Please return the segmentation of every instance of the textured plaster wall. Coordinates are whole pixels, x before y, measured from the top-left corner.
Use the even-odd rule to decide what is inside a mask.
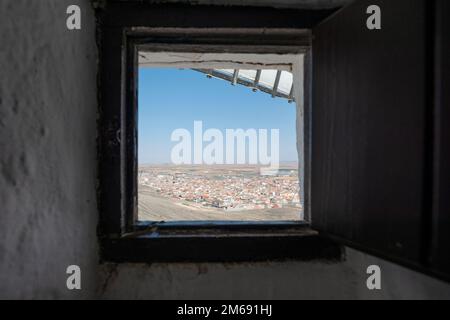
[[[88,0],[0,0],[0,145],[0,298],[88,298],[95,294],[98,264],[96,231],[97,219],[96,194],[96,124],[97,112],[96,89],[97,58],[95,38],[95,19]],[[68,31],[66,27],[66,7],[71,4],[79,4],[82,10],[82,31]],[[68,291],[66,287],[66,266],[76,264],[82,268],[82,291]]]
[[[313,262],[258,263],[250,264],[156,264],[150,265],[142,264],[126,265],[107,264],[102,266],[102,278],[100,293],[104,299],[450,299],[450,285],[390,263],[347,248],[347,260],[341,263]],[[382,272],[382,291],[369,291],[366,286],[366,267],[372,264],[380,265]]]

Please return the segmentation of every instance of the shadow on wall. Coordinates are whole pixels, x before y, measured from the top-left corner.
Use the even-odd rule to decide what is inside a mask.
[[[105,299],[450,299],[450,285],[385,261],[372,257],[351,249],[346,249],[347,257],[345,262],[331,263],[322,261],[310,262],[293,262],[225,264],[115,264],[105,264],[101,266],[100,296]],[[366,268],[372,264],[380,265],[382,272],[382,289],[370,291],[366,285],[367,277]]]

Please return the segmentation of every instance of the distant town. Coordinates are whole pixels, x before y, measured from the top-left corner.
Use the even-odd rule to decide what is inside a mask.
[[[260,210],[289,208],[291,212],[300,212],[301,208],[299,194],[298,171],[296,164],[289,164],[281,167],[275,175],[261,175],[258,166],[171,166],[167,165],[151,166],[140,166],[138,175],[139,193],[143,197],[138,201],[145,201],[145,195],[150,194],[157,197],[173,200],[177,203],[181,203],[193,210],[211,209],[226,212],[238,212],[249,211],[256,212]],[[143,203],[141,208],[146,207]]]

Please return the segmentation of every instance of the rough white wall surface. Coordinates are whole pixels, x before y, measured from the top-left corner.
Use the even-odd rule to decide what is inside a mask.
[[[88,0],[0,0],[0,9],[0,119],[0,298],[88,298],[95,294],[98,261],[96,231],[97,219],[96,196],[96,129],[97,107],[96,91],[97,53],[95,41],[95,18]],[[69,291],[66,287],[66,266],[77,263],[82,269],[82,291]],[[82,13],[82,31],[70,31],[66,29],[66,9],[69,4],[81,5]]]
[[[102,266],[101,294],[104,299],[450,299],[450,285],[382,260],[366,255],[354,250],[347,249],[347,261],[340,263],[314,262],[303,263],[299,262],[271,263],[237,264],[125,264],[121,265],[107,264]],[[382,274],[382,291],[369,291],[366,286],[366,267],[372,264],[380,265]]]

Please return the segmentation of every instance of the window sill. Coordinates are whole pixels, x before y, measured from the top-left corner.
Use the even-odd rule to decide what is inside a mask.
[[[244,262],[277,261],[293,260],[300,261],[324,260],[331,261],[341,261],[343,256],[343,248],[336,243],[319,235],[316,231],[311,230],[307,224],[294,222],[284,223],[227,223],[223,222],[205,223],[198,223],[185,224],[172,223],[140,225],[137,231],[115,239],[107,238],[101,239],[103,261],[122,263],[122,262],[141,263],[166,262]]]

